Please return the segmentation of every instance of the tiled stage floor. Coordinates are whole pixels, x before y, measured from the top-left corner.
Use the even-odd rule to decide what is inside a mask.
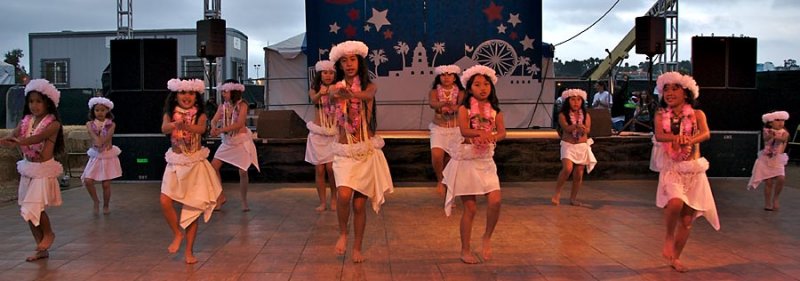
[[[453,217],[445,217],[439,199],[428,184],[403,184],[390,195],[380,214],[369,212],[364,249],[368,261],[354,265],[348,257],[337,257],[332,249],[338,234],[334,212],[315,213],[316,193],[311,184],[253,184],[250,188],[251,212],[241,213],[236,183],[225,183],[225,191],[231,201],[206,224],[201,224],[195,251],[201,262],[193,265],[183,264],[183,251],[171,256],[165,250],[172,236],[162,217],[158,202],[159,187],[158,183],[114,184],[111,215],[93,215],[91,201],[83,188],[76,188],[63,192],[64,205],[49,211],[57,236],[49,258],[31,263],[22,261],[36,247],[27,227],[18,214],[18,207],[11,203],[0,206],[0,280],[408,280],[800,280],[800,194],[796,178],[790,180],[782,195],[782,209],[776,212],[764,212],[762,192],[745,191],[746,179],[711,179],[723,228],[716,233],[703,218],[697,221],[682,259],[691,271],[683,274],[672,271],[660,256],[664,230],[661,210],[654,206],[656,181],[586,181],[580,197],[595,207],[550,206],[549,201],[554,182],[504,183],[502,213],[494,238],[494,260],[482,264],[467,265],[460,262],[458,228],[461,211],[455,211]],[[473,231],[473,248],[478,249],[485,219],[485,202],[482,198]]]

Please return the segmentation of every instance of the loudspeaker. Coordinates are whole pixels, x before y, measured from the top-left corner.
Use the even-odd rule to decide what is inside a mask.
[[[751,176],[751,170],[756,159],[760,144],[761,139],[759,131],[711,131],[711,137],[708,141],[701,143],[700,148],[701,154],[710,162],[710,166],[706,176],[713,177],[747,177]]]
[[[639,54],[645,54],[649,56],[652,56],[656,54],[663,54],[665,50],[665,17],[647,16],[637,17],[635,21],[636,53]]]
[[[113,102],[115,106],[113,110],[115,117],[114,121],[116,125],[115,133],[128,134],[161,133],[161,127],[164,103],[170,92],[164,88],[163,90],[133,91],[113,91],[106,96]]]
[[[111,40],[111,90],[121,90],[125,91],[138,90],[158,90],[165,89],[167,80],[177,77],[177,39],[125,39],[125,40]]]
[[[757,40],[756,38],[733,37],[700,37],[696,36],[692,38],[692,59],[693,75],[699,86],[707,88],[712,87],[751,88],[755,88],[755,83]]]
[[[292,110],[268,110],[266,111],[260,111],[258,114],[257,133],[259,138],[306,138],[309,132],[306,126],[306,122],[301,118]]]
[[[166,162],[164,154],[170,146],[170,140],[166,135],[160,134],[145,134],[137,135],[115,134],[112,142],[122,150],[119,158],[123,173],[120,180],[136,180],[159,181],[163,178],[163,174],[166,166]]]
[[[700,95],[698,99],[699,105],[698,109],[703,110],[707,118],[707,122],[710,130],[723,130],[752,131],[760,130],[763,125],[761,122],[760,102],[757,90],[753,89],[710,88],[701,88]]]
[[[197,56],[200,57],[207,58],[224,57],[226,54],[226,22],[222,19],[207,19],[203,20],[197,21],[196,27],[197,33]]]
[[[612,135],[612,128],[611,115],[608,109],[587,109],[587,112],[590,116],[591,120],[590,137],[606,137]]]

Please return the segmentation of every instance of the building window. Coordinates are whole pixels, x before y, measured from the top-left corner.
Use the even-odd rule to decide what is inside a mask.
[[[232,78],[233,78],[241,82],[246,78],[245,67],[246,69],[246,64],[245,62],[241,60],[236,58],[232,58],[231,61],[232,71],[233,69]]]
[[[59,87],[69,87],[69,59],[49,59],[47,60],[42,60],[42,70],[41,77],[51,82],[54,86]]]
[[[190,57],[186,57],[183,61],[181,69],[182,77],[189,78],[194,78],[204,80],[204,62],[202,58]]]

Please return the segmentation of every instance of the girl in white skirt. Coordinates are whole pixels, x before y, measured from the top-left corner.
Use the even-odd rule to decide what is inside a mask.
[[[572,173],[573,178],[572,187],[570,195],[570,205],[577,206],[588,207],[590,206],[577,200],[577,196],[582,185],[584,168],[588,174],[592,171],[597,161],[591,149],[593,142],[592,138],[588,138],[591,126],[591,116],[586,112],[585,103],[587,96],[586,92],[579,89],[568,89],[563,92],[561,97],[565,104],[558,115],[558,122],[563,131],[561,135],[561,143],[560,157],[562,164],[562,169],[558,176],[555,193],[551,199],[551,203],[557,207],[560,203],[560,197],[563,185]]]
[[[260,172],[256,149],[251,131],[245,126],[248,110],[248,104],[242,100],[242,95],[246,87],[233,79],[228,79],[216,89],[222,93],[223,103],[217,110],[211,122],[212,128],[210,133],[212,137],[222,134],[222,142],[217,150],[211,163],[220,179],[220,169],[223,162],[228,163],[238,168],[240,183],[240,192],[242,199],[242,212],[250,211],[247,200],[247,194],[249,179],[247,170],[252,164]],[[216,209],[220,208],[227,200],[223,192],[218,199]]]
[[[305,161],[315,165],[315,179],[319,201],[319,205],[315,210],[319,212],[326,210],[326,178],[329,183],[331,193],[330,206],[332,211],[336,211],[336,185],[333,170],[333,162],[334,156],[332,144],[336,141],[337,130],[336,125],[335,104],[328,92],[336,77],[336,71],[334,63],[328,60],[320,60],[315,65],[315,69],[316,73],[312,87],[309,91],[309,97],[316,106],[315,117],[313,121],[309,121],[306,125],[309,130],[305,154]]]
[[[788,161],[788,155],[784,153],[789,137],[789,133],[784,126],[789,117],[788,111],[778,111],[765,114],[762,117],[765,127],[762,133],[765,145],[764,149],[758,153],[758,157],[754,165],[751,177],[748,184],[748,189],[756,189],[763,180],[765,183],[764,195],[765,205],[764,210],[769,211],[777,211],[780,207],[778,198],[783,188],[785,180],[785,167]]]
[[[377,213],[384,202],[384,193],[391,193],[394,188],[386,159],[381,149],[384,145],[383,139],[375,134],[377,122],[375,115],[375,95],[378,87],[370,81],[365,58],[369,49],[364,43],[357,41],[345,41],[333,47],[330,52],[330,59],[335,62],[338,83],[329,88],[337,105],[336,110],[338,134],[337,141],[333,144],[334,152],[333,170],[337,187],[337,212],[340,234],[335,246],[335,252],[339,255],[345,255],[351,206],[353,211],[354,241],[351,260],[356,263],[363,262],[362,246],[366,223],[366,208],[367,198],[371,202],[373,210]]]
[[[436,77],[433,83],[433,87],[429,94],[429,105],[434,111],[434,117],[429,126],[430,133],[431,159],[437,181],[436,191],[443,197],[445,194],[442,172],[450,159],[453,153],[451,148],[455,147],[463,141],[456,118],[458,107],[464,100],[464,89],[458,76],[462,70],[456,65],[443,65],[435,68]]]
[[[471,251],[471,234],[472,224],[477,211],[476,195],[485,195],[487,199],[487,209],[486,228],[482,238],[481,258],[486,262],[492,258],[491,238],[500,215],[501,195],[497,168],[493,158],[496,142],[506,137],[503,115],[500,111],[495,85],[497,78],[493,69],[480,65],[476,65],[464,71],[461,81],[466,86],[466,96],[457,113],[459,128],[464,140],[456,146],[453,157],[443,171],[443,182],[447,189],[444,208],[446,216],[450,215],[456,197],[460,197],[464,207],[460,225],[461,247],[461,260],[469,265],[481,262]]]
[[[21,216],[27,221],[37,245],[34,254],[25,259],[29,262],[49,257],[49,250],[55,238],[49,217],[45,211],[46,207],[59,206],[63,203],[57,178],[63,171],[62,165],[53,158],[55,154],[63,152],[64,148],[64,141],[63,132],[57,108],[60,98],[60,92],[48,81],[44,79],[34,79],[29,82],[24,89],[25,97],[24,117],[10,135],[0,140],[0,145],[7,147],[19,147],[25,159],[17,162],[17,169],[21,176],[19,185],[18,200]]]
[[[163,214],[170,228],[173,232],[173,240],[168,247],[168,253],[177,253],[184,236],[186,237],[185,262],[190,265],[198,261],[193,254],[193,245],[197,234],[198,226],[197,220],[202,214],[206,222],[210,219],[218,197],[222,191],[220,181],[214,169],[208,161],[209,149],[201,145],[201,136],[205,131],[207,118],[204,112],[202,97],[205,85],[202,80],[194,79],[188,80],[172,79],[166,84],[171,92],[166,100],[161,130],[170,137],[171,145],[165,155],[167,164],[162,181],[161,189],[160,202]],[[174,200],[183,205],[179,219],[173,205]],[[185,235],[181,231],[179,226],[185,229]]]
[[[709,139],[710,135],[704,111],[693,109],[700,91],[693,77],[675,72],[667,72],[658,77],[657,86],[661,94],[660,108],[656,115],[654,129],[656,140],[661,144],[664,157],[660,170],[656,202],[657,207],[664,209],[666,233],[662,254],[669,262],[672,268],[679,272],[684,272],[688,270],[679,259],[688,239],[693,222],[698,216],[704,216],[714,229],[719,230],[720,226],[713,195],[705,172],[709,166],[708,161],[701,156],[699,143]]]
[[[111,180],[120,177],[122,173],[120,162],[118,156],[121,152],[119,148],[111,143],[115,128],[114,115],[110,112],[114,107],[113,102],[106,98],[102,97],[93,97],[88,101],[89,111],[89,120],[86,124],[87,131],[92,141],[92,145],[87,152],[89,158],[81,178],[86,188],[94,203],[93,209],[95,213],[99,213],[99,201],[95,185],[95,181],[100,181],[103,189],[103,213],[106,214],[110,213],[109,206],[111,194]]]

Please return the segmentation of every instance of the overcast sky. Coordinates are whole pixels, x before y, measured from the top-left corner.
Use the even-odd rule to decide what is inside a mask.
[[[690,60],[692,36],[714,34],[718,36],[741,35],[758,38],[757,62],[770,61],[780,66],[788,58],[799,59],[800,45],[797,18],[800,13],[800,0],[761,0],[757,1],[739,0],[682,0],[679,7],[679,60]],[[5,53],[16,48],[24,49],[23,65],[28,69],[28,33],[45,32],[55,32],[63,30],[82,31],[116,30],[116,1],[104,0],[29,0],[25,1],[3,1],[3,14],[0,18],[0,52]],[[223,0],[222,5],[222,16],[227,22],[227,26],[243,32],[248,36],[250,76],[255,76],[254,64],[263,64],[263,47],[276,43],[305,31],[304,0]],[[634,26],[635,17],[642,16],[656,1],[634,0],[620,0],[618,5],[602,20],[590,30],[573,40],[556,47],[556,57],[563,60],[605,57],[605,49],[613,49],[618,43]],[[566,40],[587,27],[611,7],[615,0],[543,0],[543,41],[555,44]],[[171,0],[167,1],[133,0],[133,29],[194,28],[197,20],[202,19],[204,0]],[[632,64],[647,60],[643,55],[636,55],[633,49],[628,60]],[[264,74],[263,67],[259,73]]]

